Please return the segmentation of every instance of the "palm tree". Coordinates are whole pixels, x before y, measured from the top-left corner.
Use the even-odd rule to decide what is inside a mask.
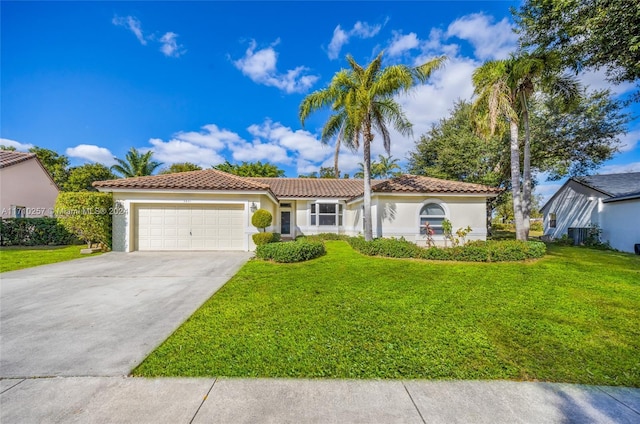
[[[392,178],[400,174],[402,170],[398,163],[398,159],[391,156],[378,155],[379,161],[371,167],[377,168],[376,173],[379,177],[388,178]]]
[[[407,119],[399,104],[393,99],[396,94],[409,91],[418,82],[425,82],[434,71],[443,65],[445,58],[440,57],[414,68],[403,65],[393,65],[382,68],[382,52],[372,62],[365,67],[360,66],[351,55],[345,56],[351,69],[343,69],[336,73],[327,88],[311,93],[303,99],[299,109],[299,115],[302,125],[311,113],[329,106],[333,114],[329,118],[322,131],[321,140],[326,143],[336,136],[335,172],[337,172],[337,157],[341,142],[353,149],[357,149],[362,141],[364,162],[364,234],[366,240],[372,240],[371,203],[371,157],[370,150],[375,131],[381,136],[386,153],[390,152],[390,138],[388,123],[401,134],[406,136],[411,134],[412,125]]]
[[[570,106],[579,95],[579,86],[575,79],[558,73],[559,58],[554,54],[536,55],[522,52],[519,56],[512,56],[507,59],[486,62],[474,72],[473,77],[476,99],[473,106],[474,116],[479,132],[493,135],[502,117],[509,123],[510,143],[510,162],[513,205],[517,240],[524,240],[528,238],[531,203],[531,167],[529,119],[529,102],[534,93],[541,92],[560,97]],[[520,122],[524,129],[523,158],[522,173],[520,163]]]
[[[162,163],[152,160],[153,151],[149,151],[143,154],[139,152],[135,148],[131,148],[124,159],[114,158],[118,163],[112,166],[111,170],[119,174],[123,177],[131,177],[152,175],[155,169],[162,165]]]

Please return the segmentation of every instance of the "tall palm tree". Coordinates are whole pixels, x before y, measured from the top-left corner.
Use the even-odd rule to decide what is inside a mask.
[[[131,177],[152,175],[156,168],[162,165],[162,163],[152,160],[153,151],[149,151],[144,154],[137,151],[137,149],[132,147],[126,155],[124,161],[123,159],[115,158],[118,163],[112,166],[111,170],[119,174],[123,177]]]
[[[356,62],[350,54],[345,57],[351,69],[343,69],[336,73],[327,88],[309,94],[303,100],[299,109],[299,117],[303,125],[308,116],[313,112],[330,106],[332,114],[323,128],[321,138],[324,143],[328,143],[332,138],[336,136],[336,169],[340,142],[355,150],[363,144],[364,170],[364,234],[366,240],[372,240],[371,203],[371,143],[374,138],[374,131],[381,136],[386,153],[390,152],[390,136],[388,128],[389,123],[402,135],[411,135],[413,126],[407,119],[399,104],[393,99],[396,94],[407,92],[418,82],[425,82],[434,71],[443,65],[445,58],[440,57],[414,68],[403,65],[393,65],[382,68],[382,52],[364,68]]]
[[[576,79],[559,74],[559,58],[554,54],[537,55],[525,53],[502,60],[488,61],[476,70],[473,75],[476,99],[473,106],[474,117],[478,126],[479,132],[493,134],[503,119],[508,123],[510,138],[510,157],[511,179],[516,236],[517,240],[526,240],[528,236],[531,205],[531,143],[529,127],[529,102],[534,93],[541,92],[562,98],[570,106],[579,95],[579,86]],[[520,163],[520,124],[522,124],[524,132],[522,173]]]

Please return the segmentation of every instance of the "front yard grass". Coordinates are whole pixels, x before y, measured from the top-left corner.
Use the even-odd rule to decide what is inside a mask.
[[[60,262],[80,258],[88,255],[81,255],[80,250],[84,247],[80,245],[73,245],[71,246],[48,246],[38,247],[34,246],[24,247],[4,247],[0,248],[0,272],[12,271],[46,264]]]
[[[484,379],[532,380],[640,387],[640,256],[572,247],[550,246],[547,256],[534,262],[489,264],[440,262],[365,257],[353,251],[345,241],[327,242],[327,255],[303,264],[279,264],[257,261],[248,262],[236,275],[133,372],[138,376],[206,376],[326,378]]]

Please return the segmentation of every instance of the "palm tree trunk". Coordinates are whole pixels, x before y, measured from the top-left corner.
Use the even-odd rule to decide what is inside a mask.
[[[339,163],[339,154],[341,143],[341,138],[337,136],[336,143],[334,157],[334,172],[335,178],[340,178]]]
[[[367,122],[363,138],[364,164],[364,194],[363,198],[364,202],[364,232],[365,240],[369,241],[373,239],[372,226],[371,195],[371,162],[370,147],[373,136],[371,132],[371,124]]]
[[[526,99],[523,99],[523,109],[522,118],[524,129],[524,134],[523,173],[523,193],[522,200],[523,222],[523,232],[525,235],[525,241],[528,237],[530,226],[530,216],[532,189],[532,185],[531,168],[530,164],[531,160],[530,145],[530,138],[529,117],[528,108],[526,103]]]
[[[517,240],[527,240],[527,234],[524,230],[523,223],[523,215],[520,178],[520,152],[518,136],[518,125],[513,118],[510,122],[510,145],[511,175],[512,191],[516,237]]]

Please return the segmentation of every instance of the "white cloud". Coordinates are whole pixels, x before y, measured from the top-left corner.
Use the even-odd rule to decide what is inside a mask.
[[[183,45],[179,45],[176,40],[179,35],[172,32],[167,32],[159,40],[162,44],[160,50],[165,56],[170,57],[179,57],[187,52],[184,50]]]
[[[590,70],[582,72],[576,76],[583,86],[588,87],[590,91],[609,89],[614,96],[617,96],[633,90],[635,84],[627,82],[616,85],[606,80],[606,72],[603,68],[599,70]]]
[[[126,28],[130,30],[134,34],[138,40],[142,45],[146,45],[147,41],[144,36],[143,32],[141,28],[141,23],[136,17],[132,16],[121,17],[119,16],[113,16],[112,23],[117,26],[121,26]]]
[[[412,32],[406,35],[402,35],[401,33],[394,31],[393,35],[393,39],[388,48],[387,46],[386,53],[390,56],[396,56],[400,55],[409,50],[417,48],[421,44],[416,34]]]
[[[12,147],[16,148],[17,151],[21,151],[26,152],[27,150],[35,146],[33,144],[25,143],[21,143],[17,141],[5,138],[0,138],[0,145],[3,145],[8,147]]]
[[[67,156],[77,158],[88,160],[92,162],[101,163],[108,166],[112,165],[116,163],[114,156],[107,148],[97,146],[97,145],[80,144],[74,147],[67,148],[65,152]]]
[[[604,166],[597,171],[597,174],[610,174],[619,173],[636,172],[640,172],[640,162],[632,162],[625,164],[616,164],[608,165]]]
[[[180,132],[174,134],[173,138],[176,140],[184,141],[192,144],[217,150],[221,150],[230,143],[241,141],[241,137],[236,133],[225,129],[220,129],[216,124],[209,124],[202,127],[202,131]]]
[[[267,119],[261,126],[253,125],[247,129],[253,136],[265,139],[272,143],[275,143],[295,153],[298,157],[303,159],[318,162],[324,160],[325,157],[333,151],[331,147],[322,143],[321,141],[309,132],[304,130],[294,130],[279,123],[274,123]]]
[[[467,41],[471,43],[475,50],[474,53],[476,57],[481,60],[496,59],[505,59],[510,53],[514,51],[517,45],[517,35],[513,32],[511,24],[506,17],[494,24],[494,17],[480,13],[474,13],[460,18],[451,23],[447,29],[446,36],[450,37],[454,36]]]
[[[619,149],[620,152],[628,152],[633,150],[639,145],[640,141],[640,129],[629,131],[628,133],[621,137]]]
[[[288,93],[302,93],[307,91],[320,77],[307,74],[308,68],[301,66],[295,68],[287,71],[283,74],[277,73],[277,54],[274,48],[278,41],[270,46],[256,51],[256,42],[252,41],[243,58],[234,61],[234,65],[245,75],[257,83],[278,88]]]
[[[371,25],[365,22],[357,21],[351,30],[347,31],[343,30],[339,24],[334,30],[332,38],[327,49],[328,57],[332,60],[337,59],[343,46],[348,43],[351,37],[356,37],[361,39],[365,39],[373,37],[378,34],[382,27],[382,25]]]
[[[148,141],[152,145],[153,155],[154,159],[168,165],[175,163],[190,162],[199,165],[204,168],[224,162],[224,158],[215,151],[209,148],[200,146],[186,141],[175,139],[165,142],[161,139],[153,138]]]

